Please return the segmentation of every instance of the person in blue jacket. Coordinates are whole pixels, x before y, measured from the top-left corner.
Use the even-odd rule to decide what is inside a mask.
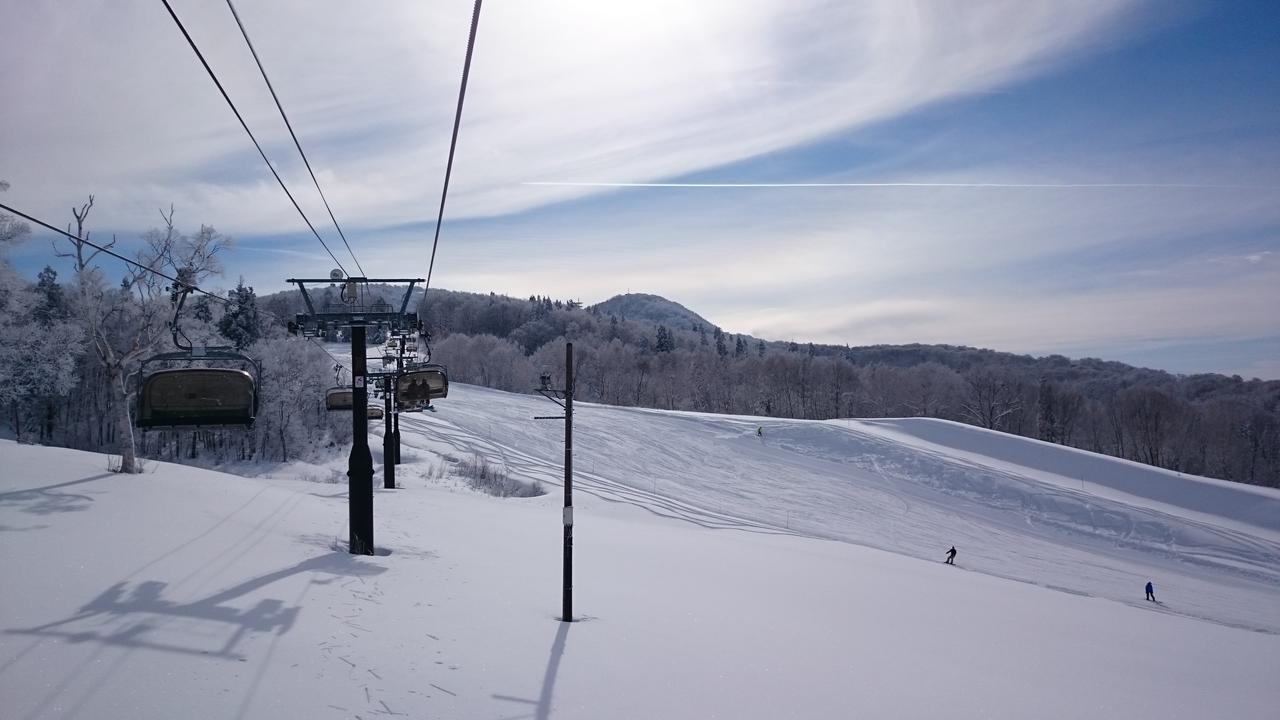
[[[1154,595],[1154,587],[1152,582],[1148,581],[1145,588],[1146,594],[1146,600],[1156,602]]]

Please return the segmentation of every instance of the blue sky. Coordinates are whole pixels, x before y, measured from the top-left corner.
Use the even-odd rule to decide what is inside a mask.
[[[682,303],[727,329],[768,338],[846,344],[939,342],[1026,353],[1100,357],[1179,372],[1211,371],[1280,379],[1280,6],[1269,2],[957,2],[922,0],[595,3],[567,0],[530,4],[491,0],[484,9],[433,286],[600,301],[620,292],[652,292]],[[173,202],[185,230],[209,223],[237,239],[223,284],[242,276],[262,292],[283,288],[286,276],[326,274],[333,264],[287,202],[158,2],[88,3],[75,14],[56,5],[2,0],[7,21],[0,29],[0,73],[8,97],[0,109],[0,177],[13,185],[2,201],[60,224],[88,192],[97,194],[93,233],[130,245]],[[471,3],[388,3],[371,6],[293,1],[239,8],[360,262],[372,276],[425,275]],[[330,247],[341,248],[224,3],[182,0],[173,3]],[[609,183],[909,183],[906,187],[608,187]],[[39,235],[8,254],[29,275],[54,259]]]

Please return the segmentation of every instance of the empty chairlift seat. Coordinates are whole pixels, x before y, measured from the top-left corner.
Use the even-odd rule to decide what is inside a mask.
[[[244,370],[215,368],[186,368],[155,371],[146,377],[140,390],[136,425],[141,428],[219,426],[252,426],[256,415],[257,404],[256,386],[252,375]]]
[[[335,387],[326,391],[326,409],[329,411],[349,411],[353,409],[354,401],[354,392],[352,388],[342,387]]]

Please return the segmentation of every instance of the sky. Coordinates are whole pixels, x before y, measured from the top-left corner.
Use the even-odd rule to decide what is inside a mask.
[[[1272,2],[867,0],[863,2],[761,0],[613,2],[488,0],[482,10],[454,169],[431,284],[446,289],[601,301],[623,292],[655,293],[685,305],[732,333],[831,344],[950,343],[1032,354],[1099,357],[1183,373],[1214,372],[1280,380],[1280,5]],[[211,225],[235,240],[221,285],[243,279],[262,293],[285,289],[287,277],[326,276],[335,265],[284,195],[160,2],[124,0],[60,4],[0,0],[0,178],[12,185],[0,201],[59,226],[92,193],[91,236],[130,251],[172,204],[181,230]],[[319,233],[348,272],[375,277],[427,276],[472,2],[362,2],[292,0],[236,6],[356,256],[346,254],[224,1],[171,0],[177,12]],[[50,233],[36,233],[7,257],[31,277],[46,264],[70,272],[50,250]]]

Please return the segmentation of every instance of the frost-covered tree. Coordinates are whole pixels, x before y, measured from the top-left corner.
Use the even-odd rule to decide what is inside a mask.
[[[78,209],[73,208],[76,231],[71,240],[72,252],[56,252],[61,257],[74,258],[75,288],[70,298],[73,315],[81,326],[109,393],[107,408],[113,419],[115,440],[121,459],[121,473],[137,472],[137,449],[131,411],[135,389],[131,379],[144,357],[157,351],[171,313],[169,284],[154,270],[173,277],[181,275],[198,284],[221,267],[216,257],[227,241],[206,225],[195,237],[184,236],[174,225],[172,207],[167,215],[161,211],[164,228],[150,231],[143,236],[146,245],[125,272],[118,287],[109,286],[102,268],[90,264],[100,252],[88,244],[88,231],[84,228],[94,201],[91,195],[89,201]]]
[[[0,251],[4,246],[15,244],[23,240],[30,232],[29,225],[6,213],[0,213]],[[0,180],[0,192],[7,191],[10,186],[8,182]]]
[[[24,225],[14,223],[11,216],[0,214],[0,408],[4,408],[16,438],[22,440],[29,425],[39,426],[42,440],[52,433],[52,417],[56,409],[55,400],[69,392],[76,382],[76,360],[83,351],[82,333],[77,326],[65,321],[66,309],[55,274],[48,267],[40,275],[40,286],[32,287],[13,270],[3,253],[8,246],[22,240],[27,233]]]
[[[970,422],[988,429],[1000,429],[1011,415],[1022,408],[1020,384],[1014,376],[1004,372],[987,369],[982,369],[971,373],[965,378],[967,385],[967,393],[961,408],[963,414]]]
[[[220,334],[229,340],[238,348],[245,348],[257,342],[262,333],[261,319],[258,312],[256,296],[252,287],[244,285],[242,277],[236,287],[228,295],[228,301],[217,327]]]

